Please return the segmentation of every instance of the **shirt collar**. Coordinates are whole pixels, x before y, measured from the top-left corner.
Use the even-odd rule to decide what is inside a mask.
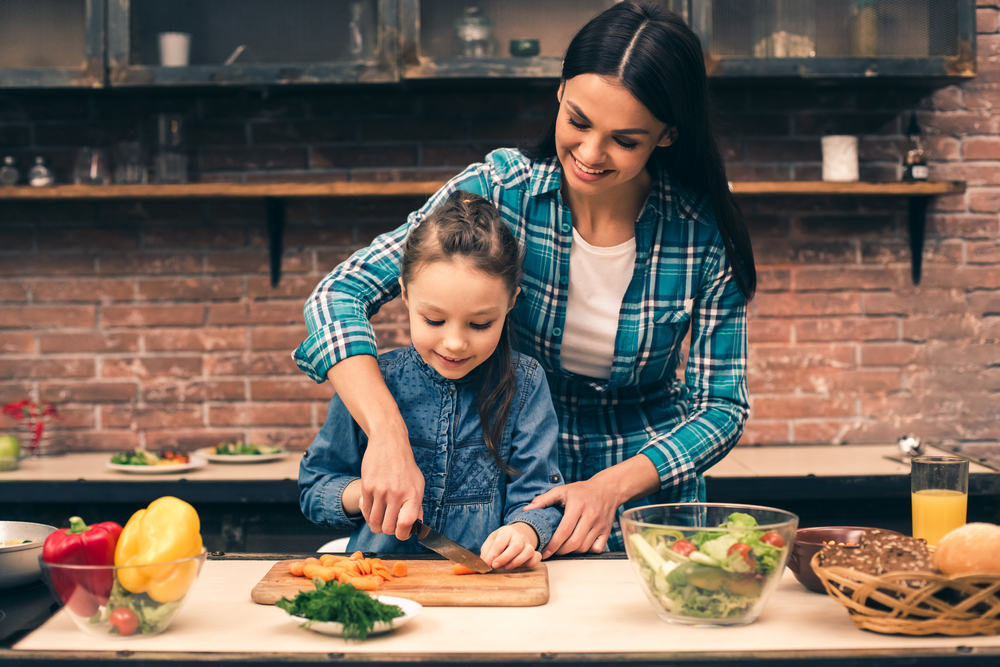
[[[530,196],[537,196],[560,188],[562,179],[561,166],[556,155],[551,157],[532,162],[530,181]]]
[[[406,353],[411,363],[415,365],[425,377],[436,384],[448,386],[455,385],[465,385],[470,383],[479,377],[482,366],[482,364],[463,377],[457,380],[451,380],[440,375],[434,368],[427,364],[411,343],[407,349]]]

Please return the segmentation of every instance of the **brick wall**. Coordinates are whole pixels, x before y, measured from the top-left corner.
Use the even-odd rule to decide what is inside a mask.
[[[894,86],[882,82],[816,87],[752,84],[716,86],[723,144],[732,180],[817,180],[821,170],[820,137],[825,134],[859,135],[863,179],[896,180],[899,174],[898,144],[913,109],[926,132],[933,179],[966,180],[967,194],[936,199],[929,212],[922,284],[911,285],[906,201],[894,198],[743,197],[758,261],[759,293],[750,310],[750,381],[752,416],[742,443],[884,443],[910,430],[929,440],[997,441],[1000,437],[1000,125],[1000,10],[996,2],[979,1],[979,77],[967,83],[940,87]],[[304,378],[288,356],[304,335],[301,302],[326,272],[375,235],[397,225],[420,199],[294,200],[289,206],[281,286],[270,288],[263,201],[0,202],[0,403],[27,397],[61,403],[64,439],[74,448],[90,450],[175,445],[192,449],[235,437],[305,448],[325,416],[329,390]],[[46,156],[65,183],[76,147],[153,136],[152,114],[166,111],[187,113],[193,173],[202,181],[444,179],[494,148],[531,138],[554,103],[554,85],[518,81],[362,87],[241,90],[0,92],[0,151],[29,164],[36,154]],[[404,312],[395,303],[376,318],[380,345],[387,349],[408,343]]]

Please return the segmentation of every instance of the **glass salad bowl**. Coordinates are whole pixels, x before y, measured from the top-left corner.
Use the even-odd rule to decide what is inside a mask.
[[[80,630],[89,635],[101,637],[147,637],[156,635],[166,630],[188,597],[207,557],[207,551],[203,549],[199,555],[179,560],[138,566],[97,566],[57,564],[40,561],[45,580],[53,594],[62,604],[63,608]],[[138,593],[123,587],[123,581]]]
[[[645,506],[624,511],[621,522],[627,554],[645,594],[661,618],[672,623],[701,626],[733,626],[751,624],[760,614],[768,598],[778,585],[794,541],[799,517],[783,510],[749,505],[707,503],[683,503]]]

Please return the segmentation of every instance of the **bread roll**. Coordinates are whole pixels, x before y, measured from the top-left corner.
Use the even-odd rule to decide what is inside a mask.
[[[934,555],[935,566],[947,575],[978,574],[993,574],[1000,575],[1000,529],[997,525],[985,523],[969,523],[948,533],[940,540]]]

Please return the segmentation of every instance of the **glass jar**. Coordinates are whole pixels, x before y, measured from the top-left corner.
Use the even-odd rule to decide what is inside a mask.
[[[35,159],[35,163],[28,172],[28,182],[30,186],[37,187],[43,187],[54,186],[55,180],[51,171],[47,166],[43,157],[37,156]]]
[[[459,57],[478,58],[494,56],[493,22],[483,14],[478,7],[468,7],[460,18],[455,20],[455,47],[454,54]]]
[[[15,158],[12,156],[6,156],[3,161],[3,165],[0,168],[0,186],[13,186],[19,181],[20,175]]]

